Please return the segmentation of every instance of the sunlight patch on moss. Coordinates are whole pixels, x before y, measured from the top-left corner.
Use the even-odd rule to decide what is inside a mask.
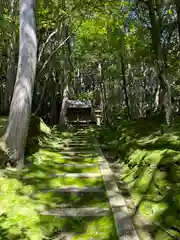
[[[93,221],[87,224],[86,232],[81,234],[76,234],[76,236],[72,239],[75,240],[84,240],[88,239],[99,240],[103,240],[110,239],[114,240],[118,239],[117,237],[115,228],[113,220],[111,217],[104,217],[97,220],[96,219]]]
[[[40,131],[44,133],[49,134],[51,133],[51,129],[47,126],[41,118],[40,119]]]
[[[58,207],[60,204],[65,206],[72,207],[84,207],[82,206],[89,207],[109,207],[109,204],[108,199],[105,193],[101,192],[97,193],[88,192],[84,193],[75,193],[71,192],[67,193],[59,193],[55,191],[50,191],[52,192],[43,192],[45,193],[39,192],[33,195],[41,205],[42,203],[46,205],[46,207],[53,208]]]
[[[147,200],[143,201],[140,205],[140,208],[139,209],[142,214],[143,212],[143,214],[148,216],[148,218],[152,220],[158,218],[159,216],[160,215],[164,213],[164,211],[166,211],[168,209],[169,205],[167,203],[163,202],[156,203],[151,201],[145,201]]]
[[[48,164],[41,164],[41,168],[39,165],[35,164],[31,167],[32,171],[30,172],[34,173],[33,172],[39,176],[38,171],[41,175],[41,173],[45,174],[60,173],[96,173],[100,172],[100,168],[97,166],[90,167],[86,167],[82,165],[82,167],[76,167],[76,164],[72,164],[71,166],[61,166],[57,164],[50,163]],[[40,168],[39,170],[37,169]]]
[[[180,209],[180,198],[179,193],[180,183],[180,134],[179,117],[176,124],[171,128],[167,128],[167,126],[162,126],[162,122],[157,119],[151,121],[142,119],[127,124],[126,121],[119,121],[116,128],[100,129],[99,139],[106,152],[107,151],[114,151],[114,147],[111,143],[116,142],[116,150],[117,156],[120,162],[124,164],[120,167],[119,179],[124,181],[136,207],[136,210],[153,222],[157,220],[167,229],[172,227],[172,223],[179,228],[180,222],[176,220],[179,218],[178,213]],[[156,240],[173,239],[160,231],[154,232]],[[106,134],[106,139],[101,135]],[[177,235],[178,231],[174,234]]]
[[[64,177],[58,177],[53,179],[51,178],[41,178],[39,185],[38,183],[39,188],[49,187],[50,188],[54,188],[66,186],[78,186],[76,187],[91,186],[101,187],[103,186],[103,182],[101,178],[82,178]]]
[[[43,224],[44,222],[43,230],[46,234],[47,233],[51,232],[51,236],[56,236],[56,237],[60,236],[60,233],[63,232],[69,233],[73,235],[72,239],[75,240],[85,240],[89,239],[98,240],[103,240],[110,239],[115,240],[119,239],[117,237],[113,219],[112,216],[103,217],[99,218],[100,217],[96,217],[90,218],[92,217],[74,218],[63,218],[59,219],[58,217],[43,216],[42,219]],[[47,229],[46,227],[47,224]]]
[[[49,163],[53,162],[56,163],[89,163],[93,163],[97,162],[97,158],[96,156],[94,157],[83,156],[79,158],[78,156],[76,159],[76,155],[74,158],[74,156],[66,158],[67,155],[60,154],[60,152],[56,152],[50,151],[43,149],[41,149],[31,157],[31,160],[35,161],[38,164],[40,164],[44,162]]]

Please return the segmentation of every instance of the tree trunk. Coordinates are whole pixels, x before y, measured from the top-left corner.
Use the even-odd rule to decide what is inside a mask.
[[[179,43],[180,41],[180,1],[179,0],[175,0],[176,9],[177,15],[178,28],[179,36]]]
[[[47,83],[45,81],[41,92],[41,93],[38,105],[34,113],[36,115],[37,115],[41,108],[43,102],[46,89],[46,87]]]
[[[32,100],[36,70],[37,52],[36,28],[35,13],[35,0],[20,0],[20,34],[19,57],[18,68],[15,86],[12,100],[10,108],[10,112],[8,121],[8,125],[4,136],[7,148],[11,153],[10,159],[12,164],[15,165],[23,166],[24,160],[24,153],[27,137],[30,119],[31,111]]]
[[[64,69],[64,82],[65,82],[63,94],[63,98],[60,115],[60,125],[65,125],[66,120],[67,108],[68,99],[69,91],[69,86],[72,82],[72,74],[73,68],[71,60],[71,48],[69,38],[64,47],[64,59],[65,66],[63,67],[68,67]],[[69,27],[65,22],[63,28],[63,33],[66,39],[68,37],[69,33]],[[64,4],[64,9],[65,7],[65,2]]]
[[[50,122],[52,126],[56,124],[56,111],[57,113],[56,104],[56,95],[57,89],[56,76],[54,72],[52,72],[52,76],[51,89],[51,118]]]
[[[154,51],[156,58],[156,65],[158,81],[158,84],[160,84],[160,88],[159,97],[161,98],[159,102],[160,104],[160,111],[164,108],[166,116],[166,120],[167,124],[169,125],[170,123],[168,119],[171,119],[171,116],[169,116],[172,112],[171,90],[171,88],[167,78],[167,66],[163,51],[161,44],[161,18],[159,10],[158,5],[155,4],[158,3],[154,0],[148,0],[149,16],[150,16],[151,24],[152,25],[151,30],[152,42]],[[168,114],[169,117],[167,117]]]
[[[125,66],[124,59],[121,55],[121,70],[122,72],[123,86],[125,98],[125,101],[127,109],[127,115],[130,120],[131,117],[130,109],[129,105],[129,101],[127,91],[126,77],[125,74]]]
[[[109,111],[107,97],[105,82],[104,73],[104,68],[102,63],[101,61],[98,65],[99,75],[100,96],[100,107],[102,112],[103,120],[104,123],[109,125],[110,124],[110,120],[108,115]]]
[[[63,99],[61,108],[60,117],[60,125],[65,125],[66,118],[67,108],[68,97],[69,89],[68,83],[67,82],[64,88],[63,97]]]
[[[11,28],[11,32],[12,38],[10,38],[10,40],[8,49],[7,53],[8,55],[7,66],[8,64],[7,73],[7,81],[5,95],[5,99],[4,110],[6,114],[8,114],[9,108],[11,101],[13,93],[15,81],[15,74],[16,70],[15,65],[15,48],[16,42],[15,23],[15,0],[11,0],[10,3],[10,10]]]

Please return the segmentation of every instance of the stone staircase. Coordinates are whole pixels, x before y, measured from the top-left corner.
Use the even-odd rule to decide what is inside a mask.
[[[49,176],[53,179],[63,179],[64,181],[67,179],[74,179],[74,185],[62,186],[54,188],[42,189],[42,194],[52,193],[57,195],[55,196],[66,196],[67,202],[65,202],[58,204],[53,208],[43,210],[41,214],[45,216],[50,216],[70,218],[88,217],[99,218],[106,216],[112,217],[115,227],[117,237],[111,239],[130,240],[138,240],[138,237],[134,228],[123,198],[114,180],[113,174],[96,141],[91,134],[85,132],[86,128],[81,127],[64,145],[63,149],[60,153],[66,161],[63,163],[56,163],[56,169],[67,169],[67,172],[60,173],[54,172]],[[60,229],[62,239],[70,240],[74,239],[74,235],[73,231],[63,233],[63,230]],[[77,203],[72,201],[77,197],[81,200]],[[92,236],[86,240],[95,239],[99,239]],[[75,184],[79,181],[82,184]],[[77,239],[86,239],[78,237]]]

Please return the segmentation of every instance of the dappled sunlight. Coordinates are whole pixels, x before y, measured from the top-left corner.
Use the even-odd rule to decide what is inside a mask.
[[[50,134],[48,129],[48,134],[42,135],[36,152],[27,158],[27,165],[23,170],[19,171],[10,168],[2,172],[1,185],[2,196],[0,198],[1,208],[5,212],[2,232],[13,237],[23,234],[24,229],[23,222],[29,222],[25,225],[28,230],[26,234],[32,240],[32,230],[38,239],[43,239],[47,237],[52,240],[56,236],[60,238],[69,234],[73,236],[73,240],[78,239],[87,239],[116,240],[117,238],[114,221],[111,215],[103,217],[70,217],[66,218],[55,216],[44,216],[40,213],[65,208],[91,207],[96,208],[109,209],[109,202],[105,192],[104,182],[101,176],[93,177],[88,177],[82,174],[101,174],[98,162],[100,158],[94,147],[91,137],[88,136],[89,130],[86,135],[84,130],[82,140],[79,138],[81,131],[72,131],[58,134],[57,129],[55,134]],[[13,218],[8,217],[13,213],[15,218],[18,218],[18,223],[12,222]],[[68,176],[67,174],[74,174],[74,172],[83,176]],[[73,143],[83,143],[85,146],[73,145]],[[58,176],[65,173],[67,176]],[[6,194],[6,198],[2,197]],[[28,208],[30,212],[27,214]]]
[[[180,60],[180,0],[131,0],[127,1],[107,0],[74,0],[68,1],[48,0],[13,0],[9,1],[1,1],[0,14],[0,154],[0,240],[180,240]]]
[[[125,123],[117,125],[117,129],[106,130],[100,129],[99,134],[99,138],[103,148],[105,142],[106,144],[104,151],[108,151],[108,147],[112,151],[111,149],[117,148],[118,163],[121,163],[121,167],[116,166],[115,173],[120,189],[124,189],[122,192],[127,202],[131,202],[130,207],[133,217],[133,219],[136,219],[136,223],[139,222],[139,213],[143,218],[143,222],[148,224],[148,231],[156,239],[171,239],[171,233],[175,236],[180,237],[180,232],[179,228],[180,224],[179,218],[180,202],[179,188],[180,176],[179,165],[180,167],[180,154],[179,141],[180,133],[179,126],[173,126],[173,131],[170,129],[165,129],[162,134],[158,128],[157,122],[148,122],[148,120],[143,120],[131,124],[127,124],[127,128],[125,127]],[[111,160],[112,164],[117,158],[112,156]],[[143,225],[137,227],[143,231]],[[115,141],[113,137],[113,131],[116,139],[120,139]],[[163,228],[167,230],[170,235],[165,232]],[[106,140],[103,139],[106,134]],[[146,123],[147,123],[149,127],[148,129]],[[107,136],[109,133],[109,140]],[[161,128],[159,123],[159,129]],[[143,121],[144,125],[141,124]]]

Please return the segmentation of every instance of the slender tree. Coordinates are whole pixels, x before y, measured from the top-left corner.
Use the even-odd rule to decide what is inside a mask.
[[[11,0],[9,1],[10,11],[10,21],[11,19],[10,26],[10,32],[12,36],[10,39],[8,48],[7,52],[8,56],[7,65],[7,84],[5,94],[5,104],[4,109],[5,107],[5,113],[8,113],[9,107],[12,97],[14,88],[15,80],[16,65],[15,60],[16,41],[16,30],[15,26],[16,8],[16,2],[15,0]]]
[[[177,16],[178,29],[179,37],[179,42],[180,40],[180,1],[178,0],[173,0],[175,1]]]
[[[13,164],[17,164],[22,167],[24,160],[24,152],[28,131],[31,112],[31,107],[33,94],[35,75],[36,71],[37,47],[36,32],[35,9],[35,0],[20,0],[20,33],[19,56],[18,69],[17,74],[12,101],[11,103],[9,116],[8,123],[4,137],[6,143],[7,149],[11,152],[10,157]]]

